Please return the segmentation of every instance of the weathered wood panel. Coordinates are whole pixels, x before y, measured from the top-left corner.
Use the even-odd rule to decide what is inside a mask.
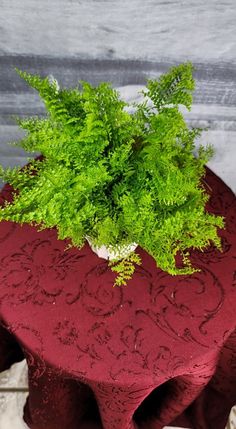
[[[203,60],[207,63],[228,61],[236,63],[236,49],[235,31],[236,11],[235,0],[131,0],[127,1],[119,0],[36,0],[0,0],[1,11],[0,20],[1,33],[0,52],[6,54],[29,54],[58,57],[130,59],[153,60],[157,61],[170,60],[178,61],[185,58],[198,62]]]
[[[14,69],[15,67],[45,76],[52,75],[56,78],[61,86],[71,87],[77,85],[79,80],[87,80],[94,84],[104,81],[108,81],[122,90],[130,97],[136,98],[141,87],[146,83],[148,78],[155,78],[166,71],[172,66],[178,64],[174,62],[163,62],[128,60],[81,60],[62,58],[64,59],[27,56],[6,56],[0,56],[1,73],[0,78],[0,124],[7,124],[12,123],[10,115],[15,114],[29,115],[34,114],[44,114],[43,106],[36,94],[17,74]],[[194,95],[194,104],[206,105],[206,109],[200,109],[208,120],[208,106],[212,110],[212,106],[218,106],[219,110],[215,111],[217,120],[232,121],[232,112],[236,104],[236,67],[231,64],[214,64],[194,63],[194,77],[196,81],[196,89]],[[223,113],[222,107],[227,107]]]
[[[56,75],[62,85],[72,86],[76,84],[79,79],[85,79],[95,84],[103,80],[109,81],[118,86],[133,84],[145,84],[147,78],[153,78],[165,72],[172,66],[185,61],[181,56],[178,61],[171,60],[167,61],[120,59],[101,59],[99,58],[89,59],[62,57],[62,58],[31,55],[22,55],[18,54],[10,55],[0,55],[0,65],[1,69],[0,80],[0,91],[27,91],[28,86],[19,77],[15,72],[14,67],[27,70],[30,72],[45,75],[51,74]],[[230,62],[194,62],[190,56],[188,60],[193,62],[194,68],[194,76],[197,81],[207,83],[205,98],[208,99],[208,91],[211,95],[210,101],[217,98],[213,96],[214,91],[221,90],[223,97],[218,99],[220,103],[236,104],[236,90],[235,86],[236,74],[236,66]]]

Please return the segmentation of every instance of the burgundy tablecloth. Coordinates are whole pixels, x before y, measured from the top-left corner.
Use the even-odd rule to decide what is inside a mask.
[[[112,287],[114,275],[108,267],[107,261],[98,258],[86,244],[81,251],[77,249],[64,250],[70,240],[58,241],[55,228],[38,232],[35,227],[3,221],[0,225],[0,370],[6,369],[14,362],[26,357],[29,369],[29,395],[24,411],[24,418],[31,429],[159,429],[168,424],[185,426],[196,429],[223,429],[232,405],[236,403],[236,335],[234,331],[236,323],[236,199],[228,187],[208,169],[206,180],[211,197],[208,207],[212,212],[226,216],[227,229],[220,232],[223,242],[223,253],[211,248],[204,253],[196,251],[191,253],[194,264],[201,268],[201,272],[188,276],[171,276],[157,268],[153,259],[138,247],[143,262],[126,288]],[[10,199],[12,190],[7,184],[2,193],[2,199]]]

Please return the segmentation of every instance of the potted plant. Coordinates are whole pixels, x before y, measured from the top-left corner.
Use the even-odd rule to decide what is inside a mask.
[[[223,218],[206,212],[205,205],[209,197],[204,184],[205,165],[213,154],[212,146],[195,148],[195,139],[202,133],[200,128],[188,128],[178,105],[183,105],[190,111],[194,86],[192,63],[188,62],[172,68],[157,80],[148,80],[142,102],[132,104],[134,112],[128,113],[128,104],[121,100],[117,91],[104,82],[95,87],[82,80],[76,89],[60,89],[55,81],[15,69],[19,75],[32,87],[38,91],[45,104],[48,113],[46,117],[17,118],[18,125],[27,132],[25,137],[15,144],[30,152],[40,152],[43,156],[33,159],[29,158],[31,162],[22,168],[1,168],[0,177],[11,184],[15,190],[12,203],[6,202],[0,211],[0,219],[22,223],[27,222],[42,229],[56,227],[59,239],[71,238],[70,246],[81,248],[87,239],[96,252],[105,250],[111,269],[118,274],[114,285],[126,284],[135,270],[135,264],[141,264],[140,256],[134,251],[137,244],[149,253],[155,260],[158,266],[172,275],[193,273],[196,269],[190,263],[189,248],[202,250],[211,244],[221,250],[221,241],[216,229],[225,227]],[[176,264],[177,256],[181,257],[181,267]]]

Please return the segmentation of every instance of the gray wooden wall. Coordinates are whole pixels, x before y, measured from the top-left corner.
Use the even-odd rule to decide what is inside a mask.
[[[194,96],[194,104],[191,112],[184,115],[191,125],[209,126],[209,132],[204,132],[199,142],[213,143],[217,152],[209,165],[232,189],[236,191],[236,58],[236,0],[131,0],[127,1],[115,0],[0,0],[0,162],[4,165],[22,165],[27,161],[25,152],[7,145],[8,141],[16,140],[21,134],[13,122],[12,115],[26,115],[43,114],[44,108],[36,93],[28,88],[13,70],[15,66],[28,71],[38,73],[44,76],[51,74],[58,80],[61,86],[73,86],[82,78],[95,84],[101,81],[109,81],[120,90],[121,96],[130,101],[139,98],[138,93],[148,78],[157,77],[171,66],[188,60],[192,61],[195,67],[196,90]]]

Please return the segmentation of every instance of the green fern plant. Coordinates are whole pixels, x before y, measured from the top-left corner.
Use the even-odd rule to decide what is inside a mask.
[[[143,94],[144,102],[132,104],[135,113],[127,113],[128,104],[121,100],[117,91],[104,82],[95,87],[82,80],[75,89],[59,89],[55,82],[16,69],[17,73],[32,87],[37,90],[47,109],[46,118],[33,117],[17,120],[20,127],[26,131],[26,136],[14,144],[28,151],[41,153],[43,157],[32,159],[24,168],[0,169],[0,177],[11,184],[15,190],[12,203],[6,202],[0,211],[0,219],[36,225],[41,229],[56,227],[59,239],[71,238],[70,246],[82,248],[87,236],[92,237],[95,247],[103,245],[117,249],[136,242],[152,256],[159,267],[172,275],[193,273],[196,269],[191,264],[188,253],[190,248],[203,250],[212,244],[221,250],[221,242],[216,229],[225,227],[223,218],[209,213],[204,208],[209,197],[202,183],[205,172],[205,165],[214,153],[212,147],[208,146],[196,150],[195,140],[203,131],[198,128],[189,129],[179,108],[179,104],[191,109],[194,84],[192,63],[187,62],[171,69],[157,80],[148,80]],[[141,263],[139,256],[134,253],[125,258],[110,262],[111,269],[118,274],[115,285],[126,284],[133,274],[136,265]],[[182,256],[182,267],[176,265],[176,255]]]

